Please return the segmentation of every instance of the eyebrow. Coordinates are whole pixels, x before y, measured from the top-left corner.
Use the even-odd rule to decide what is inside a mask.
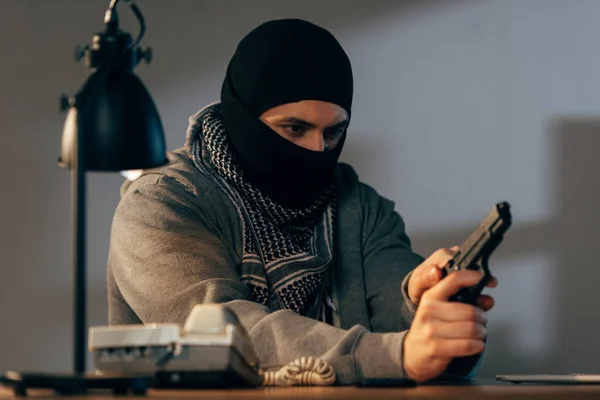
[[[305,126],[305,127],[310,128],[314,128],[317,126],[316,125],[307,121],[294,117],[287,117],[282,119],[277,123],[287,123]],[[338,129],[347,126],[349,122],[348,119],[344,119],[344,120],[331,126],[326,127],[327,130],[336,129]]]

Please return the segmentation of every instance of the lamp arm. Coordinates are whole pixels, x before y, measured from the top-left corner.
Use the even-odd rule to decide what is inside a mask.
[[[136,17],[140,26],[140,30],[136,39],[131,45],[128,50],[130,50],[138,46],[145,33],[146,30],[144,17],[141,11],[137,5],[133,0],[124,0],[130,7],[132,11]],[[114,3],[118,2],[118,0],[113,0]]]
[[[108,35],[114,36],[118,34],[119,28],[119,21],[116,9],[119,0],[112,0],[105,14],[104,22],[107,26],[106,31]],[[146,31],[145,23],[145,19],[140,9],[133,0],[124,0],[126,4],[130,7],[140,25],[140,30],[137,37],[133,43],[122,52],[126,53],[139,45]]]

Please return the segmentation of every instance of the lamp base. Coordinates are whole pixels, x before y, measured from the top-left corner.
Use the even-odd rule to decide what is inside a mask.
[[[129,393],[135,395],[144,395],[153,382],[153,376],[108,376],[83,374],[83,375],[64,373],[26,373],[9,371],[0,377],[0,383],[5,386],[12,389],[15,396],[27,396],[27,389],[50,389],[60,395],[77,395],[86,394],[93,390],[110,390],[115,395],[126,395]]]

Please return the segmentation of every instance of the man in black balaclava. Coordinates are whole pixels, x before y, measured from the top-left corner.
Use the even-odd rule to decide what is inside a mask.
[[[353,78],[350,62],[339,42],[326,30],[302,19],[285,19],[265,22],[241,40],[228,66],[219,103],[208,105],[191,117],[185,147],[170,153],[170,165],[143,173],[139,178],[124,185],[112,228],[108,271],[109,323],[182,323],[197,303],[223,303],[236,314],[248,334],[262,364],[283,364],[306,355],[321,358],[332,365],[337,384],[352,384],[371,378],[410,378],[421,382],[444,374],[446,378],[469,376],[476,366],[485,345],[487,312],[495,303],[489,295],[480,295],[475,306],[447,300],[461,288],[473,286],[482,278],[477,271],[459,271],[443,279],[441,270],[455,254],[458,248],[440,249],[426,259],[412,251],[402,217],[394,210],[394,204],[361,181],[350,165],[337,164],[351,117]]]
[[[251,183],[275,200],[289,206],[304,206],[315,200],[330,184],[333,170],[342,150],[345,138],[345,128],[338,138],[335,146],[321,151],[310,150],[292,143],[260,120],[262,114],[276,106],[307,100],[313,100],[331,103],[340,106],[350,118],[353,90],[353,78],[349,59],[337,40],[326,30],[306,21],[289,19],[274,21],[261,25],[246,36],[240,43],[229,64],[221,92],[221,106],[223,119],[243,172]]]

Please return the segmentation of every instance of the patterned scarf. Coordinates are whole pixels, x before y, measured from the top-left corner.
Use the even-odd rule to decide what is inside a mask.
[[[251,289],[252,300],[273,310],[285,308],[304,315],[310,312],[318,319],[326,320],[327,307],[333,307],[324,284],[333,259],[333,232],[335,209],[335,199],[333,186],[308,207],[300,209],[287,208],[273,201],[247,182],[231,151],[226,131],[217,105],[213,105],[191,118],[188,134],[188,152],[198,168],[205,171],[208,164],[217,172],[216,178],[237,208],[243,231],[243,258],[239,273],[242,281]]]

